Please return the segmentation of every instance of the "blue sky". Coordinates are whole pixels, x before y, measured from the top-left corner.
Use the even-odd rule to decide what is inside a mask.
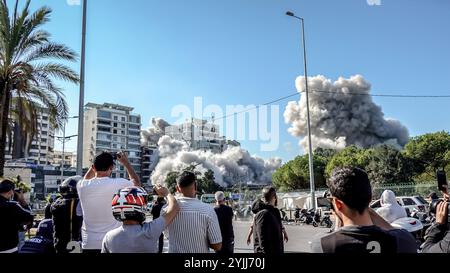
[[[439,0],[381,0],[381,5],[369,6],[366,0],[347,0],[337,1],[315,0],[137,0],[128,1],[110,0],[89,0],[88,13],[86,79],[86,102],[111,102],[135,107],[135,112],[143,116],[143,127],[148,127],[150,117],[163,117],[172,123],[171,110],[175,105],[184,104],[192,108],[195,95],[203,98],[203,104],[236,105],[260,104],[295,92],[295,78],[303,73],[299,22],[284,14],[288,9],[305,18],[308,56],[308,68],[310,76],[321,74],[333,80],[361,73],[372,85],[374,94],[450,94],[450,37],[448,28],[450,24],[450,2]],[[399,120],[407,126],[412,136],[424,133],[450,129],[450,99],[419,99],[375,98],[375,102],[382,106],[385,115]],[[81,41],[81,6],[71,6],[64,0],[32,0],[32,8],[48,4],[53,10],[52,19],[47,28],[53,35],[54,40],[68,45],[79,52]],[[298,146],[298,139],[289,135],[283,119],[284,109],[289,99],[278,103],[280,108],[280,149],[272,152],[260,152],[260,141],[243,141],[241,145],[253,153],[265,158],[276,156],[289,160],[302,152]],[[72,116],[78,113],[78,86],[64,84]],[[77,121],[70,121],[67,131],[68,135],[76,134]],[[76,141],[72,140],[67,146],[69,150],[76,151]],[[79,69],[79,63],[74,68]]]

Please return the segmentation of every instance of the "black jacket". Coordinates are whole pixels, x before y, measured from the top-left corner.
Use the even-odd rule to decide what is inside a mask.
[[[281,219],[280,212],[276,207],[266,204],[258,199],[252,206],[252,210],[255,215],[254,220],[253,230],[254,242],[254,249],[255,253],[272,254],[280,254],[284,253],[284,246],[282,228],[282,223]]]
[[[33,221],[33,216],[31,211],[23,209],[17,202],[10,201],[0,195],[0,252],[9,250],[13,249],[18,246],[19,241],[18,234],[19,230],[23,229],[23,225],[28,224]]]
[[[423,245],[422,244],[422,249],[423,253],[450,253],[450,232],[448,224],[441,225],[439,224],[435,224],[429,228],[426,233],[425,237],[425,241]]]
[[[55,248],[58,253],[67,253],[67,246],[69,242],[74,241],[81,241],[81,230],[83,219],[76,214],[76,210],[79,200],[78,198],[68,199],[64,198],[60,198],[54,202],[51,207],[51,213],[53,217],[54,229],[54,234]]]

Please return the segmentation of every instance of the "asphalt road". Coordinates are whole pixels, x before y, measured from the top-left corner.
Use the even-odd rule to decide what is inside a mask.
[[[302,225],[286,224],[285,227],[288,234],[289,240],[285,245],[285,253],[299,253],[310,252],[309,242],[315,238],[315,237],[319,237],[329,231],[329,229],[319,227],[315,228],[311,225]],[[253,245],[247,245],[246,240],[248,234],[249,228],[252,222],[250,221],[242,221],[238,220],[233,222],[234,231],[235,237],[235,253],[253,253]],[[166,239],[163,252],[168,252],[168,242]]]
[[[309,241],[312,241],[316,236],[320,236],[330,230],[328,229],[319,227],[315,228],[311,225],[302,225],[286,224],[285,226],[289,239],[288,243],[285,244],[285,253],[293,253],[310,252]],[[235,238],[235,253],[253,253],[253,245],[247,246],[246,240],[251,222],[249,221],[235,221],[233,224],[234,228]]]

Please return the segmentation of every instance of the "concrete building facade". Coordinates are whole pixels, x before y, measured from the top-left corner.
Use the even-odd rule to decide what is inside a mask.
[[[94,157],[101,152],[106,151],[116,153],[120,151],[124,151],[128,152],[128,156],[131,164],[139,176],[141,173],[141,147],[140,142],[141,120],[141,116],[133,113],[134,108],[121,105],[106,103],[102,104],[88,103],[85,107],[84,121],[83,150],[83,168],[89,168],[92,164]],[[128,178],[125,170],[123,166],[117,165],[115,170],[112,175],[114,177]]]
[[[33,139],[30,147],[22,147],[22,154],[18,157],[13,155],[13,148],[9,149],[9,143],[10,141],[7,137],[6,145],[6,149],[5,160],[17,160],[19,159],[28,161],[26,162],[32,161],[38,165],[45,165],[49,164],[53,161],[53,157],[55,142],[54,136],[55,134],[55,129],[49,120],[49,115],[44,111],[37,115],[37,130],[36,134]],[[11,137],[14,138],[14,132]]]

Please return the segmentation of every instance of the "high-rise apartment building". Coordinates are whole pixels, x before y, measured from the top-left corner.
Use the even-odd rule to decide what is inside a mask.
[[[53,157],[55,141],[54,139],[55,129],[49,120],[49,116],[44,110],[37,115],[37,131],[29,147],[24,143],[18,145],[16,149],[13,148],[14,142],[17,140],[13,129],[12,130],[11,138],[14,140],[11,146],[10,143],[10,139],[7,138],[6,147],[5,160],[20,160],[29,162],[33,162],[37,165],[46,165],[51,164]]]
[[[65,169],[70,168],[75,168],[76,166],[76,157],[77,157],[76,153],[65,151],[64,154],[64,167]],[[53,157],[52,165],[60,168],[62,159],[63,154],[62,151],[55,151]]]
[[[169,136],[173,139],[186,142],[192,149],[197,150],[209,150],[213,152],[218,153],[222,152],[227,149],[227,142],[224,136],[220,136],[220,129],[218,125],[211,122],[204,120],[196,119],[192,119],[182,124],[178,125],[169,126],[165,128],[165,135]]]
[[[129,161],[139,177],[141,174],[141,149],[140,142],[141,116],[133,113],[134,108],[115,104],[106,103],[102,104],[88,103],[85,107],[84,121],[83,150],[83,168],[89,168],[92,164],[94,157],[102,151],[107,151],[116,153],[122,150],[128,152]],[[112,176],[117,177],[127,178],[126,172],[123,166],[117,164]]]

